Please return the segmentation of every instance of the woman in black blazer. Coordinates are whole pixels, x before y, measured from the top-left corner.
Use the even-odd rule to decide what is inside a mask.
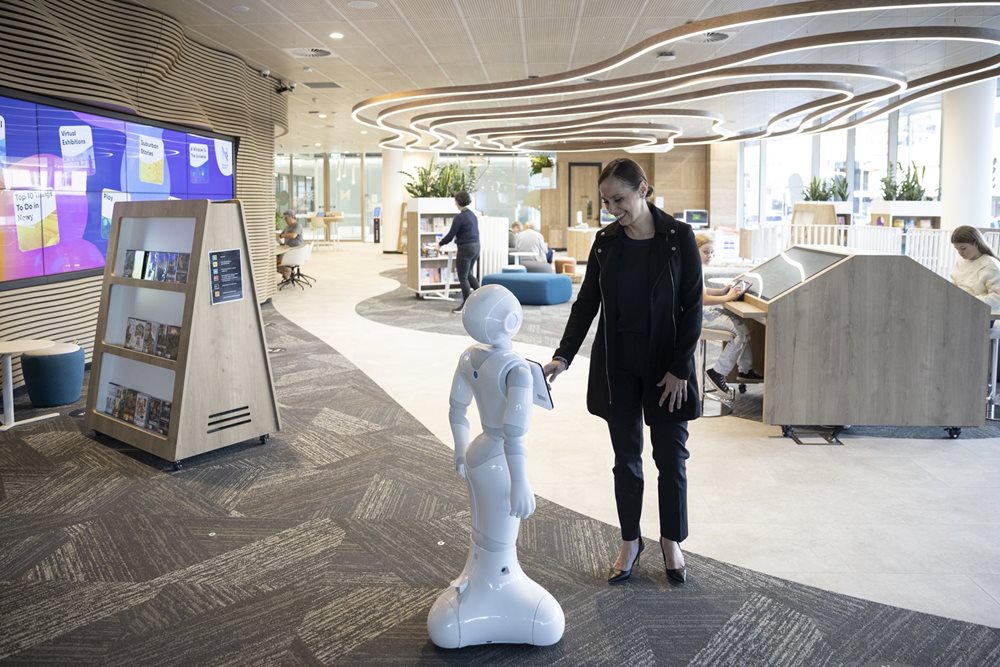
[[[642,453],[644,420],[650,427],[653,455],[659,472],[658,487],[661,550],[668,579],[682,584],[686,579],[684,558],[679,545],[688,535],[686,490],[687,422],[700,416],[694,357],[702,324],[702,265],[692,229],[647,202],[654,193],[641,167],[630,159],[617,159],[606,166],[599,177],[599,188],[604,205],[617,219],[597,234],[587,264],[586,274],[558,349],[544,371],[551,381],[572,363],[595,317],[601,313],[592,350],[587,396],[588,411],[607,420],[615,456],[614,475],[616,501],[623,542],[608,579],[610,584],[628,579],[643,549],[639,528],[643,488]]]

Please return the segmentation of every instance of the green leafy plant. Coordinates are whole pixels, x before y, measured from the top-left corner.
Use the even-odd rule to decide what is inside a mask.
[[[807,188],[802,191],[804,201],[827,201],[830,196],[830,192],[825,181],[818,178],[814,177]]]
[[[890,166],[888,173],[886,176],[880,179],[882,199],[886,201],[894,201],[897,197],[897,187],[894,168]]]
[[[904,172],[902,181],[897,185],[897,199],[904,201],[920,201],[924,199],[925,193],[925,189],[921,183],[926,171],[926,167],[919,167],[913,162]],[[902,164],[898,166],[902,169]]]
[[[416,198],[441,196],[437,194],[437,183],[436,166],[433,159],[430,164],[426,166],[418,166],[415,174],[403,171],[398,172],[410,179],[408,183],[404,184],[404,188],[410,196]]]
[[[847,179],[844,174],[837,174],[830,180],[828,188],[830,198],[834,201],[848,201],[850,193]]]
[[[550,156],[546,154],[537,154],[531,156],[530,161],[531,166],[530,175],[533,176],[542,173],[543,169],[553,167],[553,162]]]
[[[919,167],[912,161],[910,165],[904,169],[902,163],[897,163],[895,168],[890,166],[888,175],[880,180],[882,187],[882,198],[887,201],[895,200],[904,201],[919,201],[924,200],[926,192],[921,182],[926,172],[926,167]],[[897,180],[897,174],[902,171],[902,180]]]
[[[418,167],[414,175],[403,171],[399,172],[409,178],[409,182],[403,186],[411,197],[451,197],[459,192],[464,191],[471,193],[477,189],[479,181],[485,171],[480,172],[478,166],[474,165],[464,168],[457,163],[438,164],[433,159],[429,165]]]

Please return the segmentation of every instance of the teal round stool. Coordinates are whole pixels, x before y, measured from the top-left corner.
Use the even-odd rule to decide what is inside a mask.
[[[57,343],[49,347],[38,350],[26,352],[21,355],[21,364],[24,381],[33,407],[47,407],[71,404],[77,401],[81,396],[84,373],[84,350],[76,343]]]

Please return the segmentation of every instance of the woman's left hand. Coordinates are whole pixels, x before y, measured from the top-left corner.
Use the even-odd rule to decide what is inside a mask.
[[[657,404],[662,407],[665,401],[667,402],[668,412],[673,412],[674,408],[679,409],[687,397],[687,382],[675,376],[668,371],[656,386],[665,388]]]

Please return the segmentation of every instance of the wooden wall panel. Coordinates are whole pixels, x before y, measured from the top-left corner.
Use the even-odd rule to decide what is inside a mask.
[[[738,226],[739,211],[738,210],[740,180],[739,169],[739,143],[734,142],[712,144],[707,147],[709,159],[707,207],[710,213],[710,223],[712,227],[726,226],[734,228]]]
[[[708,147],[703,145],[692,146],[677,146],[667,153],[654,155],[652,180],[656,196],[662,196],[664,200],[663,210],[672,215],[685,209],[708,209]]]
[[[276,90],[276,82],[260,77],[256,70],[235,56],[192,41],[174,20],[156,11],[117,0],[15,0],[4,2],[0,17],[0,86],[133,114],[151,119],[190,126],[237,137],[239,142],[236,164],[236,197],[243,201],[258,297],[263,301],[273,296],[276,286],[273,253],[274,210],[273,160],[275,131],[287,127],[287,102]],[[0,338],[40,337],[81,343],[90,359],[101,279],[97,277],[0,292]]]

